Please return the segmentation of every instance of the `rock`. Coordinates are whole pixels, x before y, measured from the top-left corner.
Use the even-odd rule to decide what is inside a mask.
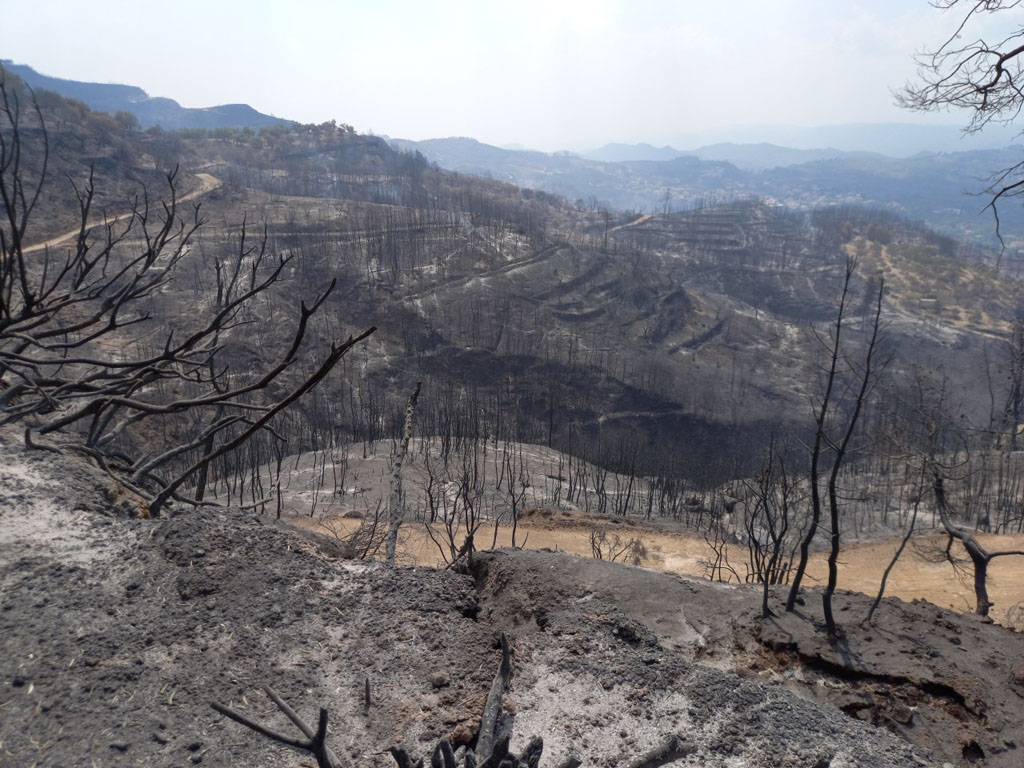
[[[439,672],[435,672],[428,677],[429,681],[433,688],[438,689],[449,686],[450,684],[450,679],[445,673]]]
[[[894,700],[889,702],[886,708],[886,715],[893,721],[902,725],[909,725],[913,719],[913,711],[905,704],[897,700]]]
[[[1013,667],[1010,672],[1010,681],[1012,684],[1024,687],[1024,664],[1018,664]]]

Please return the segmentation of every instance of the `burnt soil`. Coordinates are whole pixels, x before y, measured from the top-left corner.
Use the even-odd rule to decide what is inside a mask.
[[[758,592],[552,552],[508,551],[478,554],[469,573],[346,561],[328,540],[240,511],[187,511],[153,521],[131,517],[137,505],[104,476],[74,456],[26,450],[4,432],[0,465],[0,764],[63,766],[298,766],[312,759],[271,743],[213,712],[209,703],[219,701],[284,732],[294,731],[261,690],[268,684],[310,721],[320,705],[330,710],[330,744],[345,765],[392,766],[384,749],[395,743],[421,755],[440,737],[471,744],[485,696],[499,660],[498,637],[503,630],[512,640],[514,674],[504,707],[516,747],[535,734],[545,739],[543,765],[554,766],[574,752],[589,766],[625,765],[675,735],[684,745],[665,766],[807,766],[1020,765],[1024,697],[1021,634],[927,605],[885,602],[872,629],[856,626],[867,605],[861,596],[836,596],[845,638],[831,646],[815,624],[817,594],[810,592],[804,614],[758,620]],[[369,711],[363,707],[367,679],[371,691]]]

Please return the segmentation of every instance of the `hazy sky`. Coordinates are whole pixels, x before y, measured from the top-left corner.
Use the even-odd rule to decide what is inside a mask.
[[[334,118],[358,129],[413,139],[464,134],[494,144],[518,143],[542,149],[588,149],[610,141],[684,144],[682,137],[734,125],[823,125],[853,122],[965,122],[960,115],[918,116],[895,108],[890,92],[915,74],[912,54],[945,38],[957,21],[922,0],[353,0],[202,0],[177,0],[160,4],[147,0],[0,0],[0,55],[49,75],[88,81],[130,83],[193,107],[243,101],[264,112],[311,123]],[[1019,23],[1024,12],[1012,11],[993,18],[1003,25]]]

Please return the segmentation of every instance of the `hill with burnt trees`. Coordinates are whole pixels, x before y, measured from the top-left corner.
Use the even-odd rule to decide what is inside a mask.
[[[876,209],[922,222],[944,234],[996,248],[999,243],[985,193],[995,170],[1015,165],[1020,159],[1020,148],[1010,136],[1003,148],[918,152],[908,157],[890,157],[875,153],[828,150],[793,150],[765,144],[713,145],[689,152],[617,151],[584,155],[501,149],[465,137],[413,141],[394,139],[392,144],[407,151],[418,151],[442,167],[556,193],[583,206],[661,213],[736,199],[762,199],[803,211],[837,205],[853,205]],[[1005,239],[1018,249],[1024,237],[1024,218],[1018,206],[1006,206],[1001,224]]]
[[[274,126],[261,130],[154,134],[115,130],[108,119],[59,98],[45,93],[39,100],[51,150],[44,195],[24,235],[27,244],[46,241],[75,223],[74,187],[94,168],[94,215],[124,213],[144,190],[153,209],[172,192],[160,172],[177,164],[173,194],[204,193],[175,213],[192,221],[191,205],[200,204],[200,224],[169,283],[151,303],[149,324],[186,324],[180,308],[203,306],[218,289],[215,269],[264,236],[265,268],[280,256],[288,261],[264,297],[265,307],[219,337],[233,376],[260,369],[290,337],[289,308],[318,295],[334,279],[336,286],[311,322],[306,346],[371,326],[378,330],[323,383],[298,403],[288,427],[289,454],[336,440],[377,441],[397,434],[408,393],[421,380],[424,394],[416,425],[425,434],[543,443],[621,471],[678,478],[702,488],[754,472],[771,434],[809,435],[826,352],[821,340],[836,317],[841,279],[848,257],[858,261],[851,288],[854,312],[847,328],[851,360],[863,339],[872,294],[884,280],[886,373],[875,388],[866,441],[881,435],[922,374],[948,380],[951,399],[973,426],[1001,429],[1012,379],[1018,289],[1013,262],[880,211],[837,207],[803,212],[746,200],[653,216],[578,209],[557,196],[440,170],[418,154],[398,152],[381,139],[357,134],[345,125]],[[53,259],[73,238],[49,249]],[[253,460],[265,461],[270,442]],[[238,243],[244,221],[249,240]]]
[[[5,750],[27,761],[72,761],[75,748],[125,764],[234,755],[225,722],[193,714],[213,697],[222,716],[252,725],[250,690],[273,679],[286,696],[267,695],[308,741],[281,739],[328,766],[328,713],[361,729],[344,753],[381,765],[383,744],[402,742],[397,764],[437,743],[437,764],[501,760],[512,718],[551,740],[560,765],[577,765],[580,750],[595,764],[806,764],[1015,763],[1021,671],[1010,663],[1020,636],[989,623],[988,564],[1021,554],[998,535],[1021,532],[1024,332],[1017,261],[877,210],[834,206],[804,210],[749,199],[643,214],[590,209],[549,193],[450,172],[337,122],[243,130],[144,131],[3,74],[0,119],[0,440],[4,454],[0,575],[5,588],[4,637],[16,665],[5,690]],[[483,524],[516,528],[528,494],[522,446],[546,459],[538,518],[587,509],[608,524],[590,535],[595,561],[643,549],[611,532],[612,524],[672,525],[703,537],[709,581],[750,581],[754,588],[689,583],[543,552],[487,553]],[[929,555],[974,575],[974,619],[835,590],[841,535],[901,537],[898,556],[920,526],[947,540]],[[376,469],[375,501],[330,539],[281,526],[285,480],[312,477],[314,494],[371,495],[344,482],[345,462],[357,452]],[[453,572],[394,568],[399,524],[417,516]],[[802,584],[807,556],[828,538],[830,577],[823,591]],[[287,702],[310,691],[325,705],[316,730]],[[688,601],[686,621],[640,598],[653,593]],[[514,743],[517,764],[538,765],[539,745]],[[501,648],[492,696],[477,697]],[[517,653],[516,700],[501,706]],[[1010,625],[1020,606],[998,605],[994,616]],[[553,685],[573,698],[568,718],[559,708]],[[394,647],[423,662],[411,674]],[[252,676],[254,658],[268,664],[267,680]],[[384,550],[388,566],[360,563]]]

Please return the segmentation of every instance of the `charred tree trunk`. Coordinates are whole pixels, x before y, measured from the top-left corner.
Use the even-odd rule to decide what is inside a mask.
[[[409,400],[406,411],[404,429],[401,444],[393,464],[390,492],[389,519],[389,528],[386,543],[386,551],[385,560],[388,565],[393,566],[395,561],[398,534],[404,515],[404,506],[401,496],[401,472],[408,450],[408,446],[412,435],[414,415],[422,383],[418,382],[414,391]]]

